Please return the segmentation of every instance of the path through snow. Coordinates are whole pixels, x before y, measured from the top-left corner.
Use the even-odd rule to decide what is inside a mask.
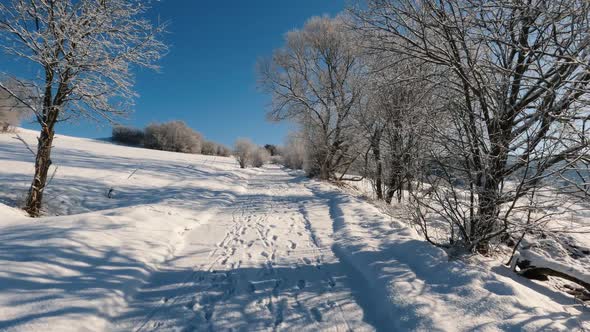
[[[293,177],[276,166],[265,169],[250,171],[241,194],[228,204],[217,209],[208,223],[193,229],[186,235],[185,248],[153,276],[130,303],[129,308],[117,322],[117,329],[138,331],[187,327],[191,330],[267,330],[280,329],[354,331],[373,330],[371,326],[363,321],[363,313],[349,287],[350,281],[340,263],[331,250],[331,221],[312,225],[309,219],[322,206],[314,206],[314,194],[305,187],[303,178]]]

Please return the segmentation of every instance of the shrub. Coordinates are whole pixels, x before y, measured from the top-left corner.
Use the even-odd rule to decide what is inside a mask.
[[[271,164],[282,165],[284,165],[284,159],[281,155],[277,154],[273,156],[271,156],[270,161]]]
[[[145,131],[144,145],[146,148],[177,152],[190,153],[200,153],[201,151],[202,136],[190,128],[183,121],[173,121],[160,124],[155,123],[148,126]]]
[[[234,155],[239,164],[241,168],[246,168],[251,162],[254,153],[257,148],[255,144],[248,139],[241,138],[241,139],[236,140],[234,147]]]
[[[13,127],[18,126],[20,122],[20,120],[17,113],[13,112],[3,112],[0,106],[0,132],[9,132],[12,126]]]
[[[224,145],[218,144],[217,147],[216,151],[216,155],[221,156],[227,157],[231,155],[231,149]]]
[[[270,160],[271,155],[267,149],[259,147],[260,148],[255,148],[252,153],[251,162],[252,166],[255,167],[261,167]]]
[[[115,142],[122,143],[122,144],[138,146],[143,145],[145,134],[143,130],[137,128],[122,126],[115,126],[112,130],[112,140]]]
[[[295,169],[303,169],[305,162],[306,158],[306,154],[305,143],[303,139],[299,137],[294,135],[290,135],[287,140],[285,147],[281,149],[280,153],[282,156],[282,161],[284,166],[288,168]]]
[[[10,131],[11,127],[15,127],[19,125],[21,120],[27,117],[32,113],[28,107],[18,100],[26,100],[27,102],[34,103],[35,99],[30,87],[26,86],[22,83],[16,80],[8,80],[2,83],[9,88],[12,93],[10,93],[2,88],[0,88],[0,132],[6,132]],[[16,99],[13,94],[19,95]]]
[[[217,144],[211,141],[208,141],[206,140],[202,142],[201,151],[202,154],[207,155],[216,155],[217,153]]]

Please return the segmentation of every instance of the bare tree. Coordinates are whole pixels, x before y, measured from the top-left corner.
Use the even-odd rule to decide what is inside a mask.
[[[275,51],[272,59],[260,62],[259,67],[261,86],[272,95],[272,108],[269,115],[272,120],[292,119],[303,126],[308,138],[314,142],[307,147],[314,149],[309,151],[309,161],[313,161],[316,167],[311,172],[323,179],[333,178],[338,170],[345,169],[355,158],[350,153],[352,142],[351,130],[353,126],[351,115],[359,109],[363,88],[362,75],[363,67],[358,54],[358,49],[353,42],[349,31],[341,18],[314,17],[309,20],[302,29],[289,32],[286,36],[285,46]]]
[[[421,206],[448,221],[456,236],[450,244],[460,244],[471,250],[485,250],[490,240],[500,237],[510,228],[509,216],[514,213],[517,202],[545,179],[588,153],[587,99],[590,81],[590,33],[588,29],[590,6],[585,0],[531,0],[527,1],[475,0],[370,0],[367,9],[356,11],[363,29],[372,40],[374,50],[418,60],[439,67],[439,83],[446,87],[445,93],[437,96],[441,104],[445,104],[451,128],[436,126],[438,135],[433,136],[433,144],[438,148],[432,156],[443,182],[432,187],[438,204]]]
[[[93,119],[102,118],[112,121],[113,117],[124,114],[132,105],[132,99],[136,94],[132,91],[133,79],[131,65],[156,69],[154,64],[166,50],[165,45],[156,38],[162,31],[161,27],[154,28],[143,16],[148,7],[147,1],[137,0],[114,0],[104,1],[82,0],[29,0],[8,0],[0,3],[0,47],[7,53],[24,59],[38,66],[43,74],[35,82],[41,92],[42,102],[40,108],[30,105],[41,128],[38,144],[34,176],[24,209],[32,216],[39,215],[49,167],[51,163],[51,151],[56,122],[75,116],[85,116]]]

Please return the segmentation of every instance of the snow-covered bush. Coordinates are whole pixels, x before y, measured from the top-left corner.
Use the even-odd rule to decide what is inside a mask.
[[[216,155],[217,153],[217,144],[214,142],[205,140],[205,141],[202,142],[201,150],[201,154],[206,155]]]
[[[298,136],[291,134],[287,139],[286,145],[280,150],[280,154],[282,157],[282,164],[286,167],[293,169],[303,169],[305,158],[305,145],[302,139]]]
[[[273,164],[280,165],[284,165],[284,159],[281,155],[277,154],[278,155],[271,156],[270,159],[270,163]],[[278,153],[278,150],[277,151]]]
[[[182,121],[172,121],[160,124],[155,123],[148,126],[145,130],[144,146],[147,148],[176,152],[191,153],[201,153],[202,135],[193,130]]]
[[[0,132],[8,132],[12,126],[13,127],[18,126],[20,119],[17,113],[15,112],[3,110],[5,109],[1,105],[0,107]]]
[[[234,148],[234,155],[239,164],[241,168],[245,168],[250,165],[254,154],[256,152],[257,146],[252,142],[249,139],[241,138],[235,141]]]
[[[136,128],[124,126],[115,126],[112,130],[112,141],[128,145],[142,145],[144,140],[145,135],[143,130]]]
[[[32,97],[29,89],[15,80],[9,80],[8,82],[4,82],[2,85],[8,89],[10,89],[10,92],[4,88],[0,88],[0,132],[8,132],[11,128],[19,125],[21,120],[28,116],[30,113],[30,109],[12,95],[16,94],[23,100],[31,101]]]
[[[216,155],[221,156],[227,157],[231,155],[231,149],[224,145],[218,144],[216,148]]]
[[[208,155],[214,155],[227,157],[231,155],[231,149],[221,144],[215,143],[217,142],[209,141],[206,140],[202,142],[201,154]]]
[[[269,152],[266,148],[260,147],[256,148],[252,151],[251,163],[253,167],[257,167],[257,168],[261,167],[270,160],[271,156]]]

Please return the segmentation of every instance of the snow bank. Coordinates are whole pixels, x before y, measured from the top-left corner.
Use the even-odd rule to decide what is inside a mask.
[[[370,304],[371,319],[384,330],[394,329],[399,330],[459,331],[472,330],[492,331],[499,330],[538,330],[542,329],[570,331],[587,329],[590,316],[588,311],[571,298],[538,285],[531,281],[517,276],[496,262],[482,260],[471,262],[449,261],[444,250],[434,247],[420,239],[416,233],[405,225],[383,214],[375,207],[365,202],[320,183],[315,183],[309,186],[319,196],[326,200],[329,205],[334,229],[334,251],[341,261],[349,265],[350,270],[357,274],[359,283],[365,285],[361,300]]]
[[[108,330],[111,319],[117,316],[126,305],[128,300],[159,266],[171,258],[184,246],[184,233],[208,221],[210,211],[216,207],[229,204],[233,196],[242,189],[240,174],[227,173],[227,169],[234,168],[234,161],[228,158],[187,155],[118,146],[92,140],[60,136],[56,136],[53,160],[58,169],[46,192],[45,218],[30,219],[19,209],[7,205],[17,206],[26,193],[33,171],[33,158],[20,142],[12,138],[13,134],[0,135],[0,263],[0,331],[35,331]],[[36,132],[20,129],[18,133],[33,146]],[[110,199],[105,193],[113,187],[113,194]]]

